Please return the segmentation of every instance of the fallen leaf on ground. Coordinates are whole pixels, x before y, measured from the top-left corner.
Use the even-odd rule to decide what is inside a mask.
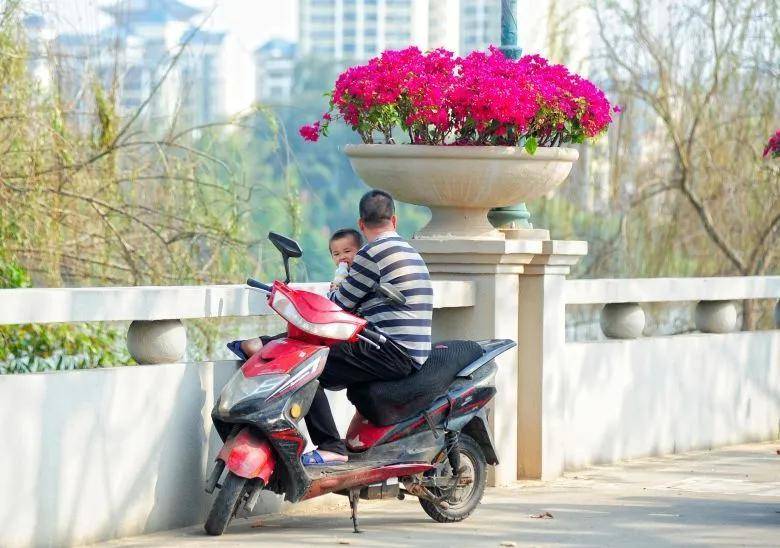
[[[541,519],[552,519],[553,515],[549,512],[543,512],[543,513],[531,515],[530,517],[532,518]]]

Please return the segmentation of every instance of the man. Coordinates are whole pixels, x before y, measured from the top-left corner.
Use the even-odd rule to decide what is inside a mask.
[[[346,310],[355,311],[359,308],[370,327],[386,336],[388,341],[378,349],[364,341],[339,343],[331,348],[323,371],[319,379],[320,385],[306,418],[307,427],[313,443],[319,448],[302,456],[304,464],[328,464],[347,461],[346,447],[338,432],[323,388],[335,388],[356,383],[404,378],[420,368],[430,353],[433,294],[428,270],[423,260],[413,247],[396,233],[397,223],[393,198],[386,191],[370,190],[360,200],[358,226],[368,242],[357,253],[345,280],[329,295],[330,299]],[[390,283],[406,297],[405,305],[390,303],[372,291],[377,283]]]
[[[396,233],[397,221],[393,198],[387,192],[372,189],[360,199],[358,225],[367,242],[354,257],[346,278],[329,295],[330,299],[346,310],[360,313],[369,323],[371,328],[384,334],[388,341],[379,348],[363,341],[338,343],[331,348],[324,369],[319,378],[320,384],[305,420],[312,442],[319,448],[301,456],[305,465],[342,463],[347,461],[347,452],[334,421],[324,388],[338,388],[356,383],[404,378],[418,369],[427,359],[431,346],[431,325],[433,293],[428,270],[423,260],[413,247]],[[263,344],[276,337],[266,337],[230,343],[229,348],[245,359],[261,349]],[[406,302],[402,305],[391,303],[372,291],[378,283],[391,284],[405,296]]]

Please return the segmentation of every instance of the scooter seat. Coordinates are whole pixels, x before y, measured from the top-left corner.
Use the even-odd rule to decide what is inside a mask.
[[[385,426],[402,422],[425,410],[435,400],[445,394],[459,372],[469,364],[482,356],[484,352],[483,347],[473,341],[454,340],[435,343],[427,360],[418,371],[403,379],[391,381],[380,381],[350,385],[347,391],[347,397],[364,417],[377,426]]]

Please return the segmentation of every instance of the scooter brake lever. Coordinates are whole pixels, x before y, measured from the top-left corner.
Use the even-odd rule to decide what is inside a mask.
[[[357,337],[361,340],[373,346],[374,348],[379,349],[381,348],[380,345],[362,335],[358,334]]]

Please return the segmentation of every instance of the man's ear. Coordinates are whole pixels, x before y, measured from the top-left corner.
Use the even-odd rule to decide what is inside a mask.
[[[391,223],[394,230],[397,228],[397,216],[395,215],[393,215],[390,220]]]
[[[366,230],[365,224],[363,220],[359,218],[357,221],[357,225],[358,225],[360,231],[364,234],[365,234],[365,228]]]

